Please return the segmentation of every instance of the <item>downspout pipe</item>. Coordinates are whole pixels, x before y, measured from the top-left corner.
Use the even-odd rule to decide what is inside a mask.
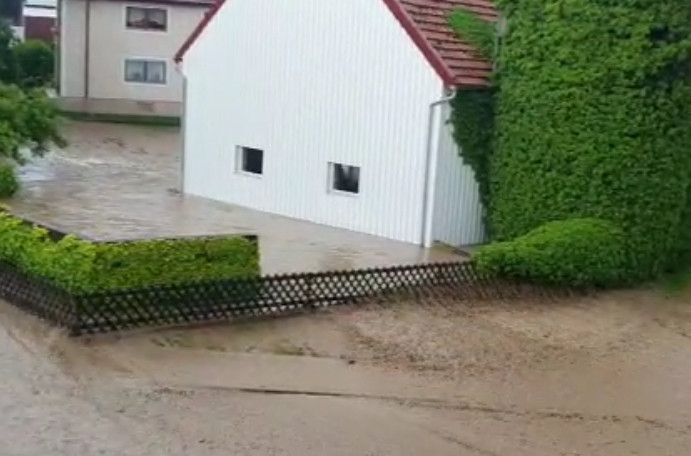
[[[84,90],[83,95],[85,106],[86,107],[87,100],[90,98],[90,60],[91,38],[91,6],[92,0],[86,0],[85,11],[85,31],[84,54]]]
[[[62,67],[61,60],[63,52],[62,48],[63,42],[61,22],[62,24],[62,16],[63,0],[58,0],[56,4],[56,20],[52,30],[53,36],[53,41],[55,48],[53,67],[54,74],[53,78],[53,82],[56,88],[57,95],[62,95],[62,79],[61,75]]]
[[[183,88],[182,104],[181,108],[180,149],[179,175],[178,190],[180,194],[185,194],[185,172],[186,152],[187,154],[186,145],[187,112],[188,80],[182,71],[178,68],[182,76]]]
[[[425,181],[423,203],[423,217],[421,245],[426,248],[431,248],[433,240],[433,234],[432,230],[433,226],[434,204],[436,189],[437,163],[438,161],[438,142],[434,139],[439,137],[439,122],[437,122],[437,108],[451,101],[455,96],[455,91],[451,91],[448,95],[431,103],[429,107],[427,131],[425,174]]]

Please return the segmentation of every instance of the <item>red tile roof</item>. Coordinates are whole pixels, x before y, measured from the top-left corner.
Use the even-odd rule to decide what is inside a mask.
[[[384,0],[423,53],[448,86],[482,86],[487,84],[487,80],[491,70],[491,63],[473,52],[473,47],[459,38],[448,25],[448,19],[451,12],[457,9],[463,9],[473,12],[485,20],[496,21],[498,14],[494,5],[491,0]]]
[[[447,86],[486,86],[491,69],[491,63],[473,52],[472,46],[457,37],[448,25],[448,17],[453,10],[461,8],[475,13],[487,20],[496,21],[498,14],[492,0],[383,0],[405,30]],[[218,0],[175,55],[175,60],[179,62],[187,51],[227,0]]]

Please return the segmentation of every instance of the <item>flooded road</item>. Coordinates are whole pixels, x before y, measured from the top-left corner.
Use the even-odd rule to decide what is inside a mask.
[[[443,456],[606,456],[691,455],[691,311],[686,300],[666,301],[650,293],[619,293],[596,298],[574,299],[556,303],[510,303],[414,302],[338,309],[316,315],[203,328],[105,336],[79,341],[70,340],[0,302],[0,436],[3,456],[179,455],[212,456],[222,455],[389,456],[431,454]]]
[[[442,456],[458,456],[458,447],[454,443],[433,435],[405,419],[402,411],[392,405],[360,399],[253,393],[198,387],[180,387],[171,382],[165,384],[131,373],[81,343],[66,340],[0,302],[0,373],[0,437],[3,456],[153,456],[302,455],[306,456],[399,455],[416,456],[428,450]]]
[[[62,230],[75,232],[97,239],[122,239],[227,234],[255,234],[259,236],[264,274],[348,269],[428,262],[457,260],[459,256],[441,248],[430,250],[407,244],[273,215],[190,196],[181,196],[174,191],[178,185],[180,139],[178,129],[92,123],[67,122],[63,131],[70,144],[66,149],[53,151],[44,158],[35,160],[22,170],[23,190],[8,203],[16,213]]]

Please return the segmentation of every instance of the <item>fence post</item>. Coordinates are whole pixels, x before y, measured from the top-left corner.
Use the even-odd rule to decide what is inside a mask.
[[[313,285],[314,279],[314,275],[309,275],[305,278],[306,292],[306,306],[310,311],[314,311],[316,309],[314,295]]]
[[[70,308],[70,317],[68,323],[68,332],[69,336],[76,337],[82,335],[80,305],[79,300],[75,298],[73,294],[68,292],[66,300]]]

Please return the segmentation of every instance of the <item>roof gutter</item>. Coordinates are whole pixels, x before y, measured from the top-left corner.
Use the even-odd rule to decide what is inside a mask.
[[[440,99],[431,103],[429,107],[426,150],[425,177],[423,203],[423,216],[421,245],[426,248],[431,247],[433,242],[433,225],[434,205],[436,193],[436,185],[438,154],[438,146],[439,118],[436,114],[437,108],[451,101],[455,96],[455,89],[451,93]],[[435,132],[437,135],[435,139]]]

